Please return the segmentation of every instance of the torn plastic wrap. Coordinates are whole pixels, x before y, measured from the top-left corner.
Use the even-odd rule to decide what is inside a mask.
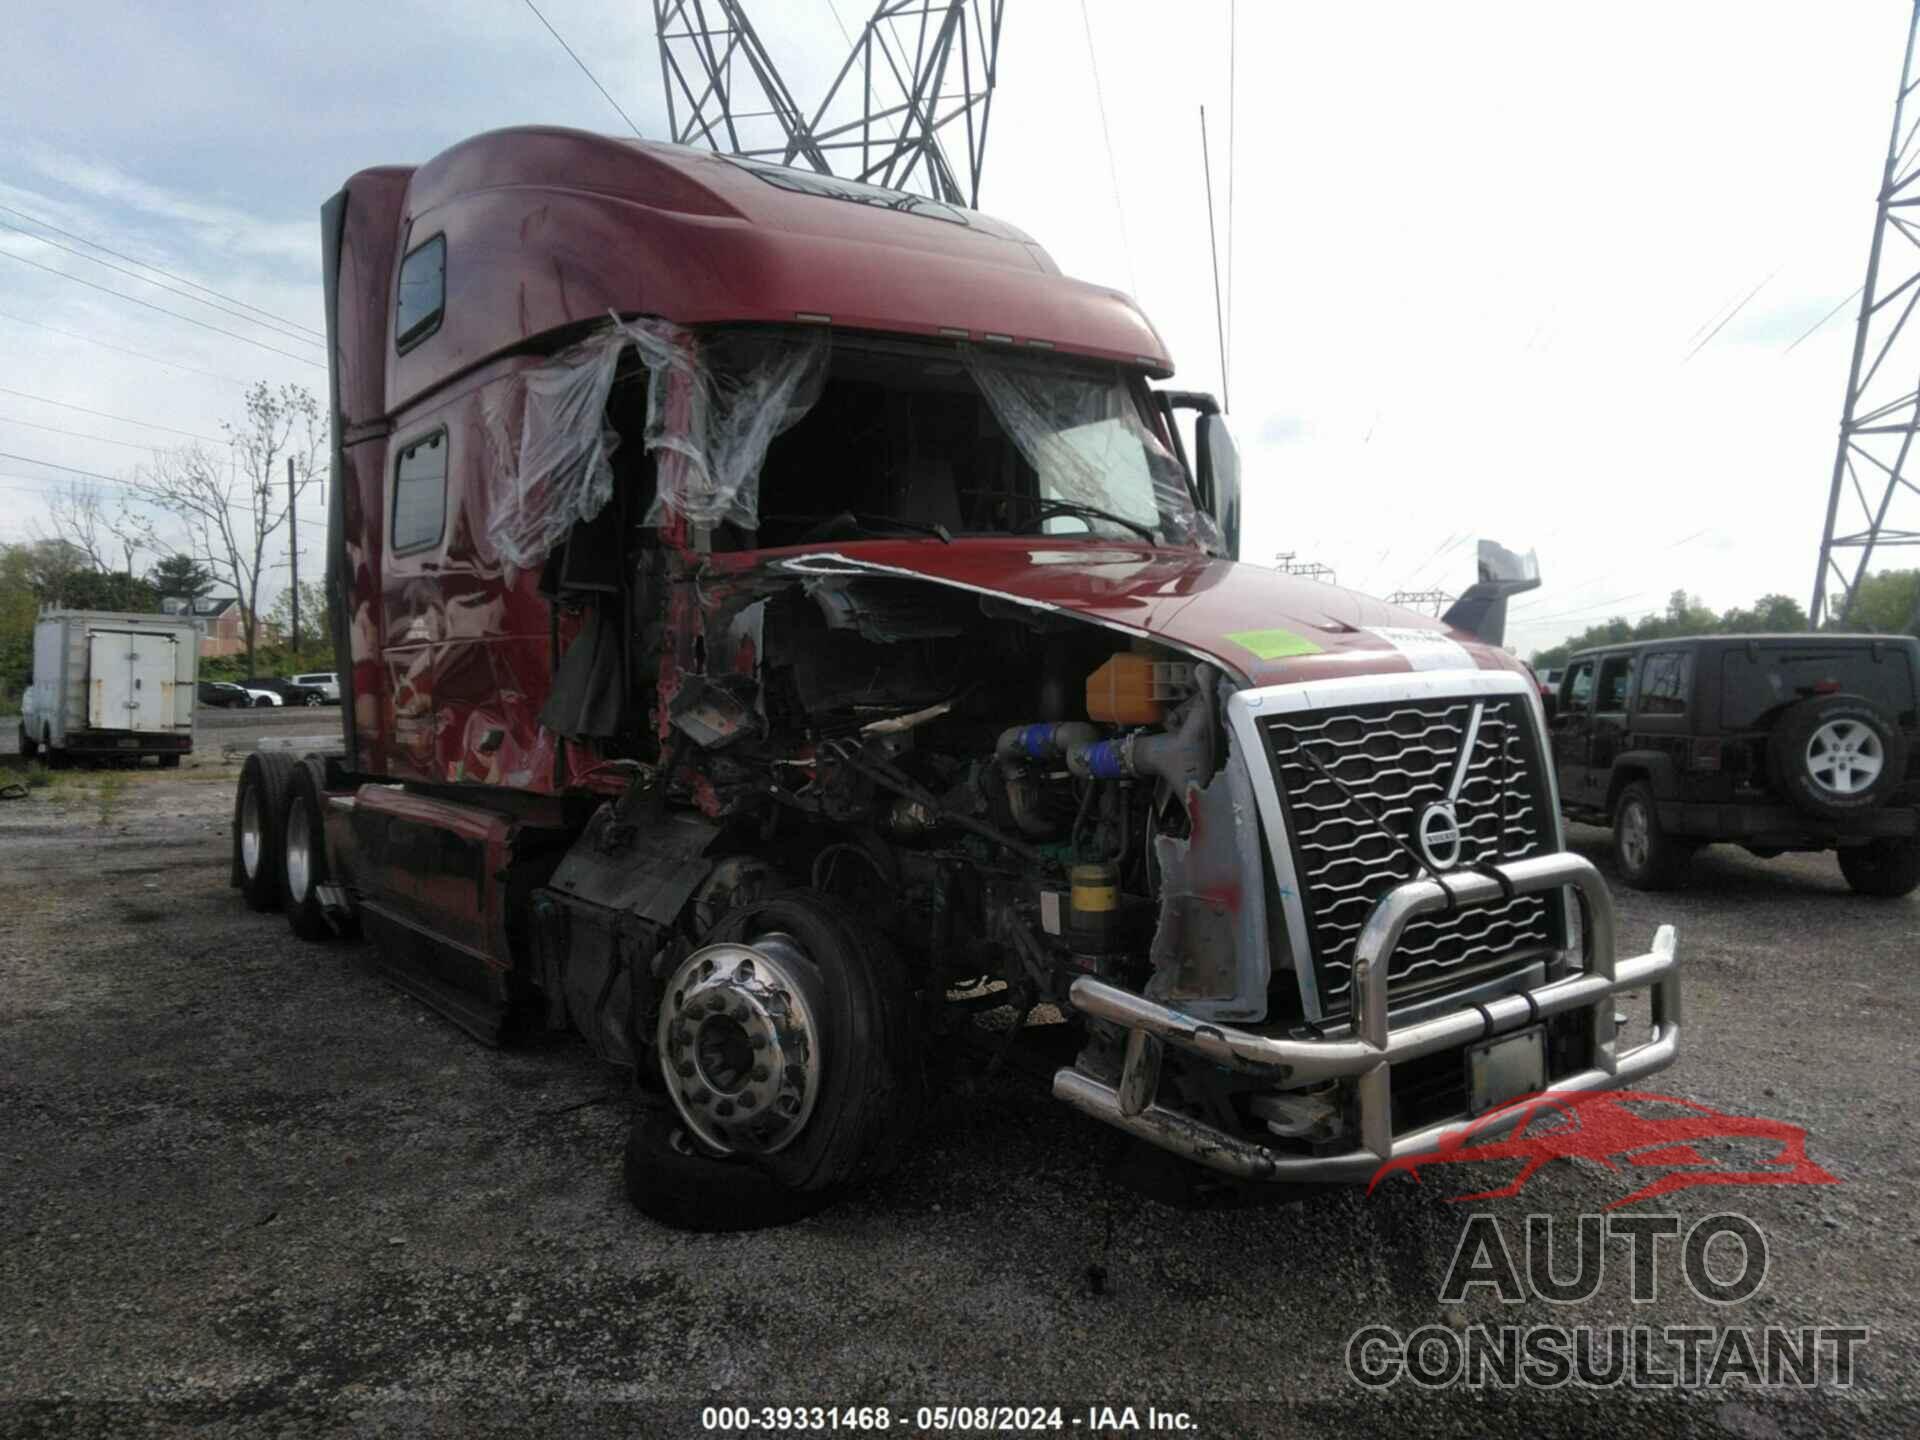
[[[1180,463],[1144,424],[1126,384],[1117,372],[1102,374],[1047,366],[962,346],[970,374],[1003,428],[1039,477],[1039,499],[1100,510],[1151,531],[1170,544],[1197,543],[1215,552],[1222,546],[1216,525],[1196,504]],[[1078,516],[1075,523],[1102,526],[1100,520]]]
[[[758,529],[759,473],[772,440],[803,418],[819,398],[826,376],[830,351],[829,333],[824,329],[798,332],[718,331],[697,336],[678,327],[643,321],[629,328],[651,373],[646,448],[673,452],[683,463],[659,465],[657,494],[644,523],[658,526],[675,514],[702,526],[729,521],[746,530]],[[675,403],[669,389],[679,389],[682,403]]]
[[[609,459],[619,439],[604,417],[626,335],[617,323],[556,354],[548,364],[513,375],[509,383],[482,399],[483,421],[494,452],[486,533],[497,555],[519,570],[536,568],[578,522],[595,517],[612,495],[613,477]]]
[[[483,403],[484,424],[495,451],[487,534],[498,556],[520,570],[538,566],[578,522],[595,517],[613,494],[612,454],[620,440],[604,417],[622,354],[632,346],[650,375],[644,448],[661,454],[656,495],[644,522],[657,527],[676,515],[701,526],[729,522],[756,529],[759,473],[771,440],[800,419],[818,398],[831,350],[827,331],[700,334],[655,318],[624,321],[614,317],[604,329],[560,352],[547,364],[520,373]]]

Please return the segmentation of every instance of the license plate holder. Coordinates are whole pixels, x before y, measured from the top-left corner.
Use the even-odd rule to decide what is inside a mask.
[[[1537,1026],[1472,1046],[1466,1052],[1466,1075],[1470,1114],[1476,1116],[1520,1097],[1537,1093],[1545,1089],[1544,1031]]]

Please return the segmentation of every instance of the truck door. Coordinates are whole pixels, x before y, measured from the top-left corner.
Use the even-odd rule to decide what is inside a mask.
[[[170,731],[174,726],[174,698],[177,640],[168,635],[114,631],[89,632],[88,671],[88,722],[89,728],[140,731]]]
[[[175,693],[177,670],[177,640],[173,636],[154,633],[134,633],[124,637],[129,641],[130,687],[127,728],[142,732],[172,732],[176,723]]]
[[[1592,710],[1596,662],[1589,658],[1571,665],[1562,678],[1553,733],[1554,759],[1562,803],[1569,807],[1582,807],[1588,803],[1589,773],[1591,766]]]

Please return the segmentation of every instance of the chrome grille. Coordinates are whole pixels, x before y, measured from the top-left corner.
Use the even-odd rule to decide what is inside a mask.
[[[1551,846],[1552,824],[1535,732],[1523,699],[1511,695],[1363,705],[1273,717],[1264,729],[1284,806],[1323,1012],[1347,1010],[1355,943],[1374,903],[1389,889],[1426,871],[1414,858],[1414,822],[1429,803],[1447,800],[1476,705],[1481,715],[1455,803],[1461,838],[1460,867],[1545,853]],[[1548,897],[1533,896],[1412,921],[1389,963],[1389,992],[1400,996],[1478,976],[1533,957],[1557,943],[1556,907]]]

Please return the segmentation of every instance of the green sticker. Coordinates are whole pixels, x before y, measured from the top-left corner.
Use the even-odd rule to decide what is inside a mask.
[[[1247,650],[1263,660],[1269,660],[1322,653],[1322,647],[1309,639],[1283,628],[1228,633],[1225,638]]]

